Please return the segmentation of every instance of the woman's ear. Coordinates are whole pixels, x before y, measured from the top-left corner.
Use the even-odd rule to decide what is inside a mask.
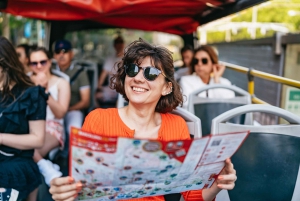
[[[165,96],[171,93],[172,93],[173,89],[173,87],[172,82],[168,82],[165,87],[162,95]]]

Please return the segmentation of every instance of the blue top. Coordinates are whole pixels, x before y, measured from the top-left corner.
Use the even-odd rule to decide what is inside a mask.
[[[29,134],[29,121],[40,120],[45,120],[46,117],[47,95],[44,88],[37,86],[25,88],[16,84],[12,89],[11,92],[16,98],[10,97],[3,103],[3,95],[0,90],[0,133],[20,134]],[[35,189],[41,183],[40,174],[37,166],[32,157],[34,150],[21,150],[1,145],[0,146],[0,151],[10,154],[14,154],[14,156],[7,156],[0,153],[0,186],[6,188],[12,188],[19,191],[19,198],[22,199],[27,197],[29,193]]]

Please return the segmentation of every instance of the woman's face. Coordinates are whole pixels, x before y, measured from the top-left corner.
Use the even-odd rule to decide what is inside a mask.
[[[213,64],[210,58],[208,53],[204,51],[198,51],[197,53],[196,51],[194,58],[198,60],[198,62],[194,67],[196,74],[201,77],[209,77],[213,70]]]
[[[190,50],[185,50],[187,51],[183,52],[181,56],[182,56],[183,64],[184,62],[184,67],[190,67],[192,62],[193,56],[193,52]]]
[[[165,77],[161,74],[159,74],[157,78],[153,81],[150,81],[146,80],[143,74],[144,73],[143,69],[140,69],[139,73],[134,77],[130,77],[126,75],[124,84],[125,90],[125,92],[131,104],[139,104],[156,105],[162,95],[164,95],[168,92],[170,91],[170,86],[167,86],[171,83],[168,84],[165,80]],[[146,67],[153,66],[154,68],[154,64],[151,61],[150,57],[146,57],[139,66],[142,67]],[[162,69],[158,69],[161,70],[162,72]]]
[[[30,54],[30,67],[33,72],[36,73],[36,74],[41,72],[46,73],[50,72],[51,64],[51,63],[46,54],[42,51],[38,51]]]

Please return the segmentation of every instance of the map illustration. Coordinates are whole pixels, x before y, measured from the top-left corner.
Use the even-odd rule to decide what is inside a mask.
[[[113,137],[105,137],[84,132],[79,129],[72,128],[71,137],[70,174],[76,181],[80,181],[84,185],[82,191],[79,193],[78,200],[101,201],[128,199],[176,193],[207,188],[211,186],[225,165],[225,159],[231,157],[241,145],[248,135],[248,132],[232,133],[221,135],[210,136],[198,139],[190,140],[168,141],[144,140],[131,138]]]

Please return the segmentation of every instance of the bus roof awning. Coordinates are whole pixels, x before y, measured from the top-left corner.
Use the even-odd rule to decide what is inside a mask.
[[[239,11],[264,1],[266,0],[6,0],[6,8],[1,11],[9,13],[14,15],[50,21],[72,21],[76,23],[90,21],[94,24],[100,23],[104,27],[106,26],[127,28],[151,31],[158,31],[176,34],[180,35],[192,33],[200,25]]]

